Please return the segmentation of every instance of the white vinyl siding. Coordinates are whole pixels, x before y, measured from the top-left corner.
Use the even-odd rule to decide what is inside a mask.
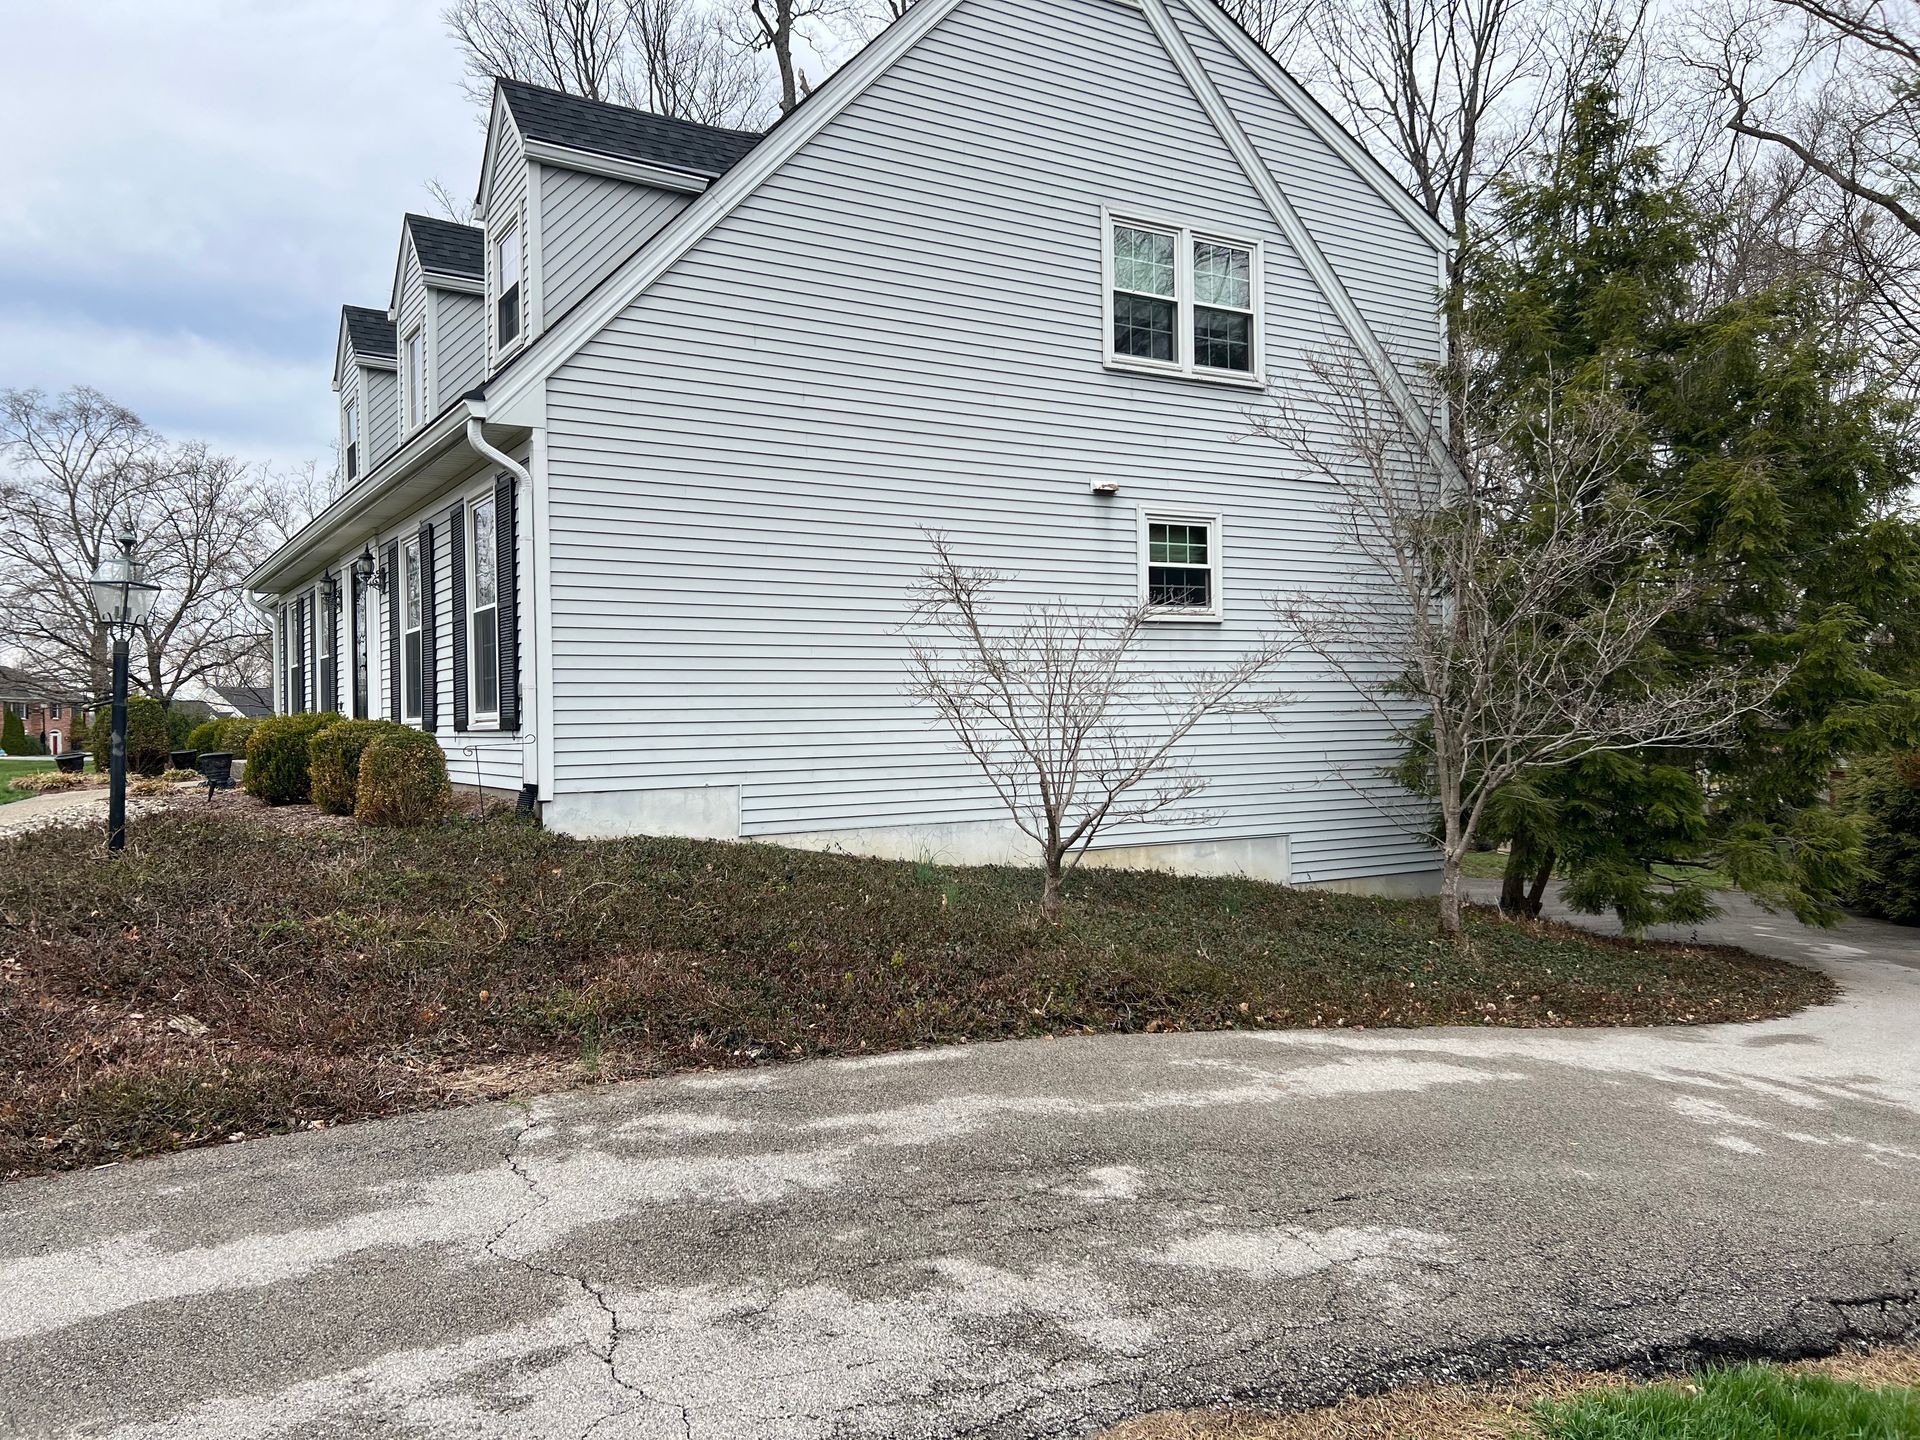
[[[399,442],[399,415],[397,393],[397,373],[394,369],[362,366],[360,372],[363,397],[363,431],[366,437],[367,452],[363,469],[372,469],[394,452]]]
[[[485,377],[485,303],[481,296],[451,290],[435,289],[433,311],[433,362],[434,390],[433,413],[437,414],[479,385]]]
[[[1153,627],[1143,658],[1171,669],[1226,663],[1265,630],[1265,592],[1344,582],[1326,484],[1249,435],[1248,391],[1105,369],[1104,216],[1173,217],[1197,234],[1257,240],[1267,372],[1298,377],[1338,323],[1136,9],[1071,0],[968,0],[558,372],[548,389],[555,786],[561,793],[738,787],[740,833],[764,838],[871,827],[1003,825],[1003,811],[928,713],[903,698],[905,597],[927,555],[923,528],[935,517],[965,560],[1012,573],[1008,598],[1126,606],[1138,595],[1139,508],[1216,515],[1233,542],[1216,624]],[[1188,750],[1222,823],[1203,827],[1181,813],[1113,835],[1114,844],[1289,837],[1296,880],[1430,871],[1414,811],[1377,773],[1398,751],[1394,734],[1337,684],[1302,664],[1283,679],[1298,698],[1279,724],[1209,723]],[[1338,227],[1357,265],[1371,231],[1405,232],[1405,222],[1363,184],[1307,196],[1328,160],[1294,165],[1293,193]],[[1423,322],[1407,330],[1432,355],[1434,254],[1404,255],[1390,235],[1368,285]],[[1120,484],[1120,500],[1088,494],[1094,476]]]
[[[550,324],[637,250],[686,206],[693,197],[620,180],[549,167],[543,170],[541,192],[543,319]]]

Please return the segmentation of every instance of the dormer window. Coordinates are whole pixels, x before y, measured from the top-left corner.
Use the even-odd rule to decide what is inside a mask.
[[[410,431],[420,426],[424,421],[425,351],[422,333],[417,329],[407,336],[404,347],[404,400],[407,426]]]
[[[357,401],[349,400],[345,406],[343,424],[343,458],[345,477],[349,483],[356,478],[358,470],[359,422]]]
[[[521,287],[522,271],[520,230],[517,224],[507,228],[496,243],[496,274],[497,278],[496,329],[498,348],[504,350],[518,338],[521,325]]]

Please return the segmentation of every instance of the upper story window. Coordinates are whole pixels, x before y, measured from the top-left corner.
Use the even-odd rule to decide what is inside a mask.
[[[420,543],[416,538],[408,542],[404,550],[404,594],[402,660],[403,719],[418,723],[422,713],[422,657],[423,584]]]
[[[349,400],[345,407],[343,421],[343,458],[345,477],[350,483],[358,475],[359,451],[359,419],[357,401]]]
[[[495,500],[490,496],[476,501],[470,511],[471,572],[469,634],[471,709],[476,718],[497,717],[499,705],[498,652],[498,599]]]
[[[403,382],[405,414],[408,430],[415,429],[423,423],[425,416],[425,349],[422,331],[416,330],[408,335],[404,345],[404,377]]]
[[[1106,239],[1109,319],[1106,363],[1115,367],[1186,376],[1246,382],[1257,380],[1261,371],[1260,245],[1203,234],[1183,226],[1109,218]]]
[[[1140,600],[1151,610],[1151,618],[1177,620],[1218,620],[1221,616],[1220,522],[1217,516],[1187,513],[1142,512],[1140,516]]]
[[[521,324],[521,290],[522,270],[520,227],[515,223],[507,228],[495,244],[496,272],[496,325],[497,347],[503,351],[519,337]]]

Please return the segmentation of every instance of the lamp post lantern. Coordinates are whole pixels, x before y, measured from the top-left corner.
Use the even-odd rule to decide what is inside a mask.
[[[104,554],[90,582],[97,612],[113,636],[113,689],[112,693],[108,848],[114,852],[124,848],[125,832],[127,695],[129,678],[129,644],[132,631],[149,615],[159,594],[159,586],[146,580],[144,569],[134,558],[135,538],[129,526],[116,537],[117,553]]]

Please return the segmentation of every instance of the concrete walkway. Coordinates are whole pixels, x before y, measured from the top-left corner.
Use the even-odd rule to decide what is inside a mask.
[[[1077,1435],[1144,1410],[1250,1396],[1299,1405],[1399,1379],[1553,1360],[1581,1363],[1829,1347],[1844,1337],[1913,1334],[1920,1314],[1920,933],[1861,923],[1821,934],[1743,908],[1718,934],[1831,969],[1847,987],[1841,1003],[1768,1025],[1663,1031],[1282,1033],[1104,1038],[975,1047],[625,1086],[258,1142],[0,1189],[0,1434],[135,1437],[860,1437]]]

